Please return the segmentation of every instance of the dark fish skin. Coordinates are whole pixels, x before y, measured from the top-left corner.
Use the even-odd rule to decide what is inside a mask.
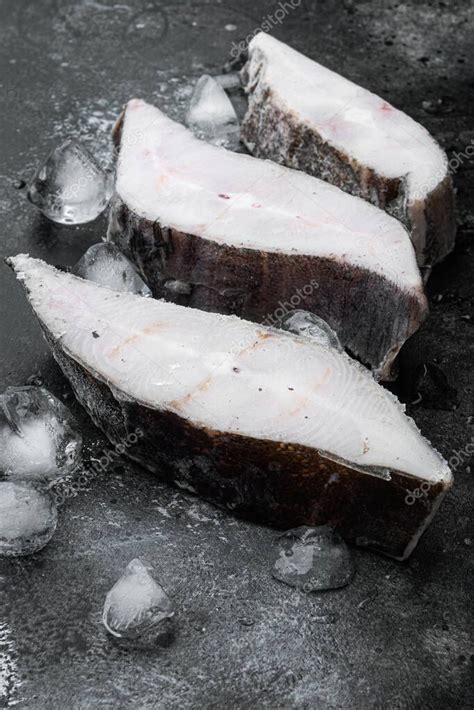
[[[269,159],[291,168],[298,169],[332,184],[383,209],[403,223],[411,234],[419,265],[425,267],[431,267],[446,257],[454,247],[456,228],[452,179],[447,175],[424,199],[407,206],[405,181],[401,179],[388,179],[363,166],[343,152],[325,142],[318,133],[300,121],[291,112],[282,110],[269,87],[257,92],[255,81],[249,90],[249,106],[241,126],[241,140],[255,157]],[[245,67],[242,71],[243,83],[247,84]],[[426,223],[426,233],[418,227],[420,223]]]
[[[327,524],[334,526],[346,540],[401,560],[408,557],[438,506],[449,484],[437,483],[421,489],[422,480],[394,470],[389,477],[375,468],[355,469],[348,463],[333,460],[316,450],[304,446],[257,439],[198,427],[173,413],[153,409],[123,395],[110,383],[106,383],[72,358],[45,329],[45,334],[56,360],[73,387],[76,396],[93,420],[115,446],[120,444],[139,428],[143,434],[133,446],[125,447],[125,454],[162,478],[232,511],[239,516],[280,529]]]
[[[112,210],[108,237],[133,261],[152,291],[154,297],[173,301],[183,305],[226,314],[235,314],[244,319],[277,326],[278,316],[296,308],[311,311],[323,318],[336,331],[343,346],[367,365],[382,379],[389,379],[392,363],[402,345],[419,327],[427,315],[427,302],[422,290],[409,292],[402,290],[376,273],[352,266],[344,266],[334,260],[309,256],[283,254],[231,247],[165,227],[138,216],[124,203],[117,199]],[[166,284],[176,280],[189,284],[188,293],[174,293]]]

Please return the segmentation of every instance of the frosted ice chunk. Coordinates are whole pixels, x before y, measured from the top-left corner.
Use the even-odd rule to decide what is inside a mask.
[[[107,595],[103,612],[103,623],[108,632],[118,639],[137,642],[141,645],[151,645],[171,631],[171,620],[174,615],[173,605],[163,588],[154,579],[151,574],[152,570],[139,559],[134,559],[128,564],[123,575],[112,588]]]
[[[91,154],[77,141],[70,138],[51,152],[43,166],[39,169],[28,188],[28,199],[52,221],[64,224],[80,224],[95,219],[107,206],[113,190],[113,177],[103,170]]]
[[[198,81],[194,90],[186,117],[187,124],[197,137],[201,138],[212,144],[232,149],[239,148],[239,125],[237,115],[231,102],[219,82],[208,75],[203,75]]]
[[[122,253],[117,246],[109,242],[93,244],[84,254],[73,269],[73,273],[85,279],[121,292],[128,292],[147,297],[151,296],[150,290],[133,265]]]
[[[328,324],[328,323],[318,316],[310,312],[303,310],[295,310],[288,313],[281,319],[280,326],[283,329],[295,334],[300,335],[308,339],[336,349],[339,351],[343,350],[342,346],[336,333]]]
[[[353,578],[355,571],[350,551],[340,535],[329,526],[311,527],[302,526],[298,528],[288,531],[278,538],[276,557],[272,572],[273,577],[290,586],[300,588],[307,592],[338,588],[347,585]]]
[[[32,386],[24,387],[8,387],[0,397],[0,470],[10,479],[54,480],[71,473],[80,460],[82,438],[77,428],[77,423],[67,407],[44,388]]]
[[[53,535],[57,524],[57,509],[53,498],[50,493],[41,490],[27,482],[0,481],[0,555],[13,557],[31,554],[41,549],[49,542]]]

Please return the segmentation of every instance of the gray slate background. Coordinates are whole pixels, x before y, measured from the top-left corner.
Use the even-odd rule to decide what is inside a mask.
[[[32,558],[0,563],[0,707],[53,708],[471,708],[474,704],[472,689],[472,527],[473,479],[466,445],[473,440],[473,304],[474,161],[471,156],[456,169],[459,233],[456,251],[433,275],[430,284],[431,314],[428,323],[403,351],[402,381],[409,381],[414,367],[423,362],[436,362],[459,393],[457,409],[434,409],[428,399],[409,408],[423,432],[455,466],[456,485],[409,562],[401,565],[367,552],[355,551],[358,574],[349,589],[316,595],[300,594],[272,580],[268,568],[275,532],[240,521],[180,491],[167,487],[128,462],[117,462],[61,508],[59,530],[48,548]],[[67,267],[104,234],[104,218],[82,227],[58,227],[41,218],[14,181],[29,178],[37,163],[68,134],[81,139],[107,164],[109,127],[124,102],[134,96],[144,97],[180,119],[194,80],[204,72],[217,74],[233,43],[243,38],[278,8],[278,3],[255,0],[214,2],[0,0],[1,132],[0,207],[2,214],[1,256],[24,252]],[[389,100],[423,123],[452,155],[474,142],[472,53],[473,9],[469,0],[450,2],[302,2],[272,31],[276,36]],[[147,557],[178,606],[178,634],[169,648],[143,653],[120,649],[106,637],[99,620],[105,594],[133,556]],[[1,386],[25,384],[35,374],[74,410],[86,435],[86,459],[108,446],[78,406],[52,359],[20,289],[5,265],[0,265]],[[430,109],[442,97],[441,111]]]

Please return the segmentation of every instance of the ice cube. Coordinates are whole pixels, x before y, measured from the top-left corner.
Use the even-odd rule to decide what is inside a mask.
[[[230,91],[241,88],[242,84],[241,83],[240,76],[238,72],[230,72],[224,74],[218,75],[214,77],[215,79],[224,90]]]
[[[133,265],[121,252],[116,245],[109,242],[93,244],[79,260],[73,269],[73,273],[83,278],[118,291],[128,292],[148,297],[152,296],[151,292]]]
[[[198,81],[194,90],[186,117],[186,123],[197,136],[215,145],[222,146],[236,150],[239,146],[239,125],[237,115],[231,102],[219,82],[208,75],[203,75]]]
[[[51,481],[70,474],[80,461],[82,438],[77,429],[76,421],[65,405],[44,388],[32,386],[25,387],[8,387],[0,397],[0,469],[10,480],[19,480],[26,479]]]
[[[0,555],[12,557],[32,554],[43,548],[50,540],[54,533],[57,523],[57,509],[52,495],[48,492],[41,490],[32,484],[27,482],[0,481]]]
[[[39,169],[28,188],[28,198],[47,217],[55,222],[66,224],[80,224],[95,219],[107,206],[113,190],[113,177],[104,171],[89,152],[77,141],[70,138],[51,152],[43,166]]]
[[[152,569],[139,559],[133,559],[127,566],[123,575],[107,594],[103,612],[103,623],[108,632],[115,637],[122,640],[136,642],[140,645],[150,645],[167,636],[171,630],[172,619],[174,615],[173,604],[162,587],[152,576]]]
[[[292,587],[296,587],[308,592],[338,588],[347,585],[353,578],[355,571],[350,551],[340,535],[329,526],[311,527],[304,526],[288,531],[279,537],[277,541],[277,553],[272,572],[273,577]]]
[[[318,343],[342,351],[343,349],[338,337],[334,330],[328,324],[328,323],[318,316],[310,312],[303,310],[294,310],[284,315],[280,322],[281,328],[295,334],[300,335]]]

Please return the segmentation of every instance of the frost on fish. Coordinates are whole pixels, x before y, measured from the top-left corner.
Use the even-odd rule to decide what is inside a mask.
[[[295,307],[318,314],[337,333],[342,345],[382,377],[389,377],[392,362],[403,343],[418,328],[426,314],[426,302],[413,248],[404,226],[384,212],[324,182],[276,164],[224,150],[198,140],[188,131],[145,102],[133,99],[115,128],[115,137],[120,143],[116,199],[111,215],[109,237],[135,263],[156,297],[170,299],[180,304],[237,316],[276,326],[282,314]],[[187,284],[186,290],[168,287],[175,282]]]
[[[455,233],[454,197],[446,155],[424,127],[377,96],[308,58],[262,31],[249,44],[249,59],[241,74],[249,99],[248,110],[241,127],[241,139],[255,156],[271,159],[323,179],[386,210],[405,223],[410,232],[420,265],[429,267],[444,258],[453,249]]]
[[[70,380],[80,402],[116,446],[140,428],[144,435],[125,453],[158,474],[243,515],[280,528],[331,524],[343,537],[399,558],[408,557],[451,483],[451,474],[445,461],[422,436],[394,396],[376,383],[369,373],[343,352],[310,340],[229,316],[211,313],[107,289],[58,270],[22,254],[9,260],[23,285],[60,366]],[[412,506],[406,500],[423,485],[423,493]]]

